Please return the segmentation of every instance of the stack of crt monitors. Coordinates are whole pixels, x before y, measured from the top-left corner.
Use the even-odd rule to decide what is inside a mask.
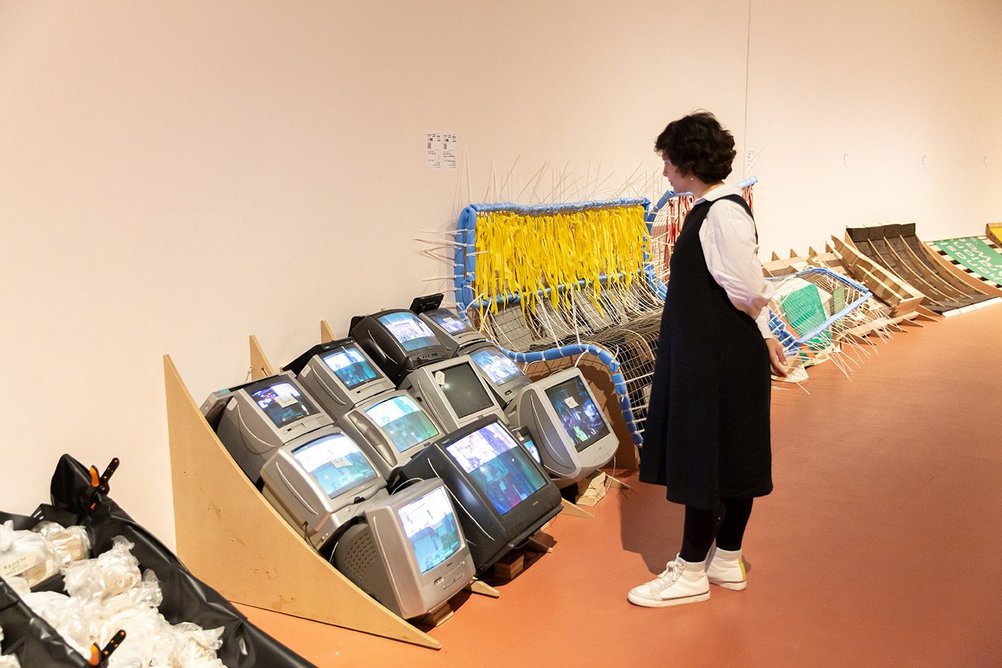
[[[396,389],[395,384],[353,339],[348,338],[314,346],[285,366],[286,370],[296,373],[299,381],[341,428],[366,450],[383,476],[387,478],[415,454],[444,434],[438,422],[423,409],[412,395]]]
[[[440,308],[432,296],[415,299],[412,308],[430,307],[420,312],[419,317],[457,360],[464,360],[468,358],[503,409],[508,424],[561,487],[582,479],[610,461],[619,444],[607,418],[600,409],[594,395],[578,368],[569,368],[535,381],[528,378],[505,353],[475,330],[454,311]]]
[[[341,560],[346,565],[342,572],[396,614],[409,619],[438,609],[474,577],[474,565],[454,508],[440,481],[389,495],[379,452],[339,428],[289,371],[271,377],[211,394],[201,409],[231,456],[280,514],[323,556],[339,564],[338,553],[355,555]],[[434,534],[441,546],[430,559],[427,547],[429,534]],[[369,547],[362,557],[357,550],[367,539]],[[345,544],[342,540],[351,531],[354,539]]]
[[[463,530],[468,538],[477,573],[483,571],[545,524],[560,510],[560,492],[522,443],[509,430],[504,410],[468,355],[454,356],[454,350],[442,343],[429,325],[411,310],[393,309],[354,319],[349,335],[398,387],[398,391],[409,395],[443,427],[444,435],[411,456],[389,480],[394,489],[416,479],[442,478],[455,501]]]
[[[442,426],[446,432],[450,432],[488,416],[494,416],[504,422],[505,416],[502,408],[467,356],[454,357],[455,351],[442,343],[427,323],[410,310],[397,309],[380,312],[360,319],[352,326],[351,335],[399,388],[414,397]]]
[[[478,573],[484,571],[511,550],[525,543],[528,538],[560,511],[560,492],[541,467],[517,440],[503,422],[493,417],[486,417],[451,433],[417,455],[401,469],[395,483],[404,485],[412,480],[441,478],[452,495],[459,510],[464,533],[469,538],[473,560]]]

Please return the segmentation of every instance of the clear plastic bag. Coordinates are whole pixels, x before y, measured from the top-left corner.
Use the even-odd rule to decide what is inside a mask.
[[[140,668],[152,666],[167,668],[223,668],[224,664],[215,656],[222,643],[223,627],[206,630],[194,623],[181,623],[172,626],[158,610],[163,598],[162,590],[154,572],[148,569],[140,576],[138,562],[130,551],[133,545],[121,536],[114,538],[112,548],[96,558],[71,564],[64,571],[64,583],[69,596],[52,592],[26,593],[25,602],[56,629],[68,644],[87,657],[92,643],[102,647],[122,628],[126,631],[126,638],[109,659],[108,668]]]
[[[139,570],[138,561],[131,553],[132,543],[120,536],[113,539],[113,547],[96,558],[69,564],[64,570],[65,590],[73,597],[96,597],[100,599],[107,599],[140,585],[142,578]]]
[[[2,578],[7,585],[11,587],[18,596],[23,599],[31,590],[29,584],[25,578],[18,576],[8,576]]]
[[[171,627],[175,639],[173,655],[179,666],[190,667],[206,668],[224,665],[216,657],[216,653],[222,644],[221,638],[223,631],[222,627],[210,630],[203,629],[195,624],[184,622]]]
[[[30,586],[34,586],[59,572],[60,560],[44,536],[30,531],[14,530],[11,520],[0,525],[0,577],[20,576],[25,578]]]
[[[60,568],[64,568],[71,563],[89,558],[90,543],[85,527],[79,526],[62,527],[58,523],[42,521],[31,530],[40,534],[46,539],[59,560]]]
[[[22,599],[33,611],[51,625],[59,634],[66,643],[83,656],[88,657],[91,641],[89,631],[89,621],[95,613],[92,606],[82,599],[70,597],[58,592],[41,591],[30,593]]]

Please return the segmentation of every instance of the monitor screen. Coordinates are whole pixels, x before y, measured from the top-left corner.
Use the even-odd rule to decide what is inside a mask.
[[[438,487],[397,510],[404,532],[413,550],[419,568],[422,574],[427,572],[445,561],[460,549],[461,541],[458,524],[450,501],[444,487]]]
[[[512,360],[495,347],[487,347],[473,352],[470,357],[479,368],[495,386],[499,386],[517,377],[524,377],[523,372],[516,366]]]
[[[342,434],[335,434],[314,441],[293,451],[293,457],[314,479],[329,497],[334,498],[342,493],[376,478],[377,474],[354,442],[348,437]]]
[[[438,436],[439,432],[435,425],[411,397],[403,395],[397,395],[364,409],[366,415],[376,423],[399,451],[403,452],[420,443]]]
[[[446,331],[452,334],[475,331],[460,318],[446,311],[434,311],[427,314],[431,318]]]
[[[518,447],[518,443],[507,429],[499,423],[494,422],[459,439],[446,447],[451,457],[470,475],[498,512],[503,515],[546,485],[546,480],[530,461],[525,451]]]
[[[305,402],[300,392],[288,382],[279,382],[251,392],[250,396],[273,422],[275,426],[280,428],[318,412]]]
[[[430,328],[413,313],[400,311],[385,314],[378,317],[379,322],[386,328],[406,352],[413,352],[423,348],[441,345]]]
[[[355,345],[330,352],[322,357],[323,361],[337,377],[349,390],[377,378],[378,374],[368,362],[360,350]]]
[[[547,389],[546,393],[562,425],[574,444],[578,453],[610,433],[603,416],[591,397],[581,378],[575,377]]]
[[[538,448],[532,439],[527,437],[523,437],[522,443],[532,456],[537,463],[542,464],[541,456]]]
[[[483,385],[480,378],[470,364],[462,363],[441,369],[444,379],[441,385],[444,395],[459,419],[472,415],[478,412],[492,408],[494,404],[492,398]]]

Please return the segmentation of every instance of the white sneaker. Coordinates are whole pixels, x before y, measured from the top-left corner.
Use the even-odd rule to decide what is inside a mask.
[[[628,594],[628,601],[636,605],[647,607],[663,607],[705,601],[710,598],[709,584],[704,567],[704,562],[688,563],[678,557],[673,561],[668,563],[665,570],[655,579],[631,589]]]
[[[747,577],[741,550],[731,551],[717,548],[711,552],[706,571],[709,582],[723,588],[736,591],[745,589]]]

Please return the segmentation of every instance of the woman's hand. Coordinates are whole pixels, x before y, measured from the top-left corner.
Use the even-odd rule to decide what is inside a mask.
[[[788,373],[786,366],[786,357],[783,347],[776,338],[769,337],[765,339],[769,355],[772,372],[775,376],[786,377]]]

